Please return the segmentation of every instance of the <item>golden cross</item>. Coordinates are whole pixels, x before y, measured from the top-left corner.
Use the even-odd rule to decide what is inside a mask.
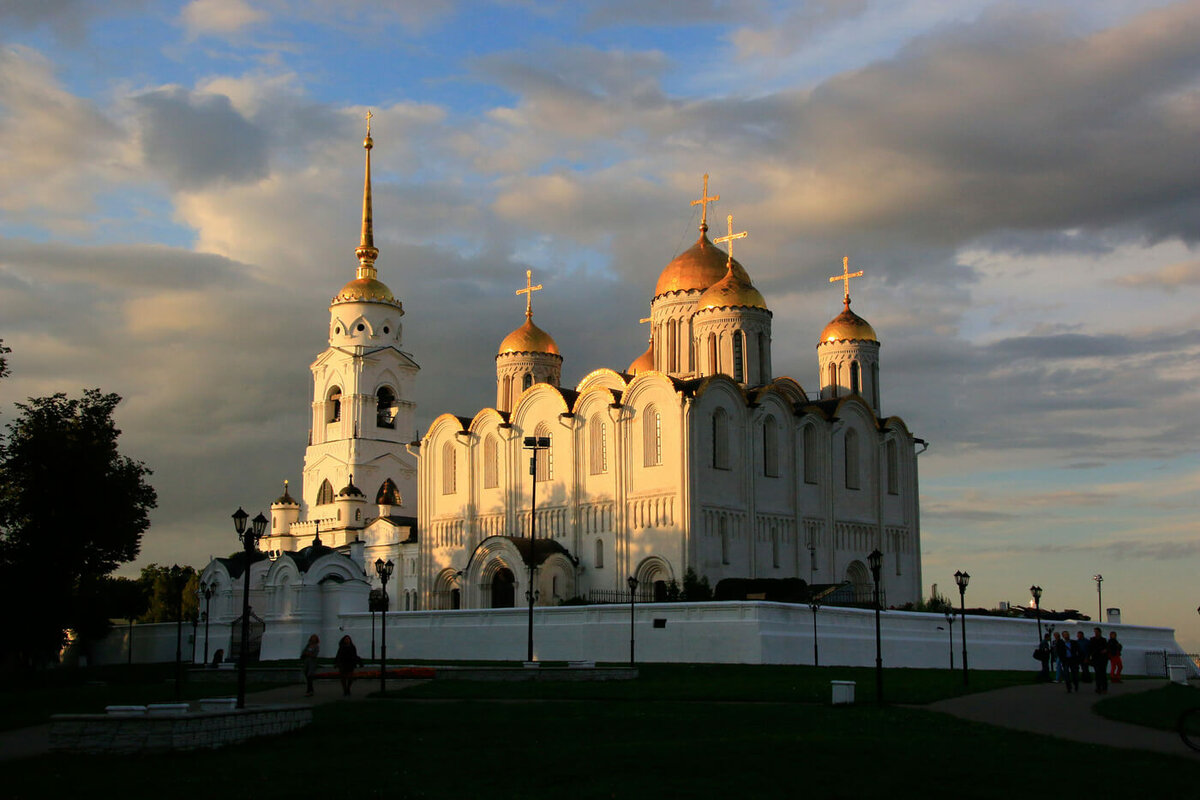
[[[843,256],[843,275],[830,277],[829,280],[832,283],[839,281],[844,281],[844,301],[849,305],[849,281],[851,278],[860,277],[864,274],[862,270],[852,273],[848,271],[848,257]]]
[[[718,244],[728,242],[728,259],[732,261],[733,240],[739,239],[747,237],[748,233],[744,231],[735,234],[733,231],[732,215],[727,215],[727,223],[728,235],[717,238],[714,243]]]
[[[365,117],[367,124],[367,130],[366,134],[368,137],[370,136],[371,120],[374,116],[370,109],[366,113]]]
[[[527,318],[531,318],[532,314],[531,307],[532,292],[544,289],[541,284],[534,286],[531,281],[531,270],[527,270],[527,285],[525,289],[516,290],[516,295],[527,294],[527,305],[526,314]]]
[[[702,205],[702,213],[701,228],[707,231],[706,215],[708,202],[720,201],[720,195],[708,196],[707,189],[709,175],[706,173],[703,177],[703,187],[702,198],[691,201],[691,206]]]

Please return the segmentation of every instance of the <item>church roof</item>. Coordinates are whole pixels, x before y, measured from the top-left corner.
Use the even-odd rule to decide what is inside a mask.
[[[290,496],[287,479],[284,482],[284,493],[274,501],[273,505],[290,505],[297,506],[299,505],[295,499]]]
[[[703,225],[700,236],[693,246],[679,255],[667,265],[659,276],[654,293],[655,298],[669,293],[687,291],[702,291],[721,280],[725,274],[728,257],[726,253],[717,248],[707,236],[707,226]],[[742,270],[741,264],[734,260],[737,269]]]
[[[865,320],[850,310],[850,300],[846,295],[843,311],[824,328],[820,336],[819,345],[829,342],[844,341],[868,341],[879,342],[876,333],[871,325]]]
[[[531,318],[527,317],[526,321],[522,326],[508,334],[502,341],[498,349],[497,355],[503,355],[511,353],[519,353],[534,352],[561,355],[554,339],[550,335],[533,323]]]
[[[228,557],[214,559],[218,562],[222,564],[231,578],[238,578],[242,576],[246,561],[246,557],[244,551],[235,553]],[[252,559],[251,563],[256,563],[259,561],[267,559],[267,555],[260,551],[256,551]]]

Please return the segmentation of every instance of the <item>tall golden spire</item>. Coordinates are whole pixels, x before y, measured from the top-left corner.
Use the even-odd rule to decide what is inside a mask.
[[[377,273],[374,263],[378,255],[378,251],[373,242],[373,224],[371,178],[371,163],[370,159],[373,142],[370,133],[370,124],[373,114],[369,109],[366,114],[367,130],[363,143],[366,153],[363,198],[361,241],[355,252],[358,259],[357,278],[376,279]]]

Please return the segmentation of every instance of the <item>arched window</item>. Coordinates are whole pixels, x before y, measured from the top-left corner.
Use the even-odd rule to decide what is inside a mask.
[[[730,564],[730,558],[729,536],[726,517],[722,514],[718,519],[718,533],[720,541],[722,564]]]
[[[872,406],[878,413],[879,405],[879,370],[877,362],[871,365],[871,390]]]
[[[329,391],[327,396],[326,411],[326,423],[338,422],[341,418],[341,399],[342,395],[340,387],[334,386]]]
[[[809,424],[803,428],[803,461],[804,479],[806,483],[815,484],[819,482],[819,465],[816,429],[814,425]]]
[[[442,494],[447,495],[456,493],[456,452],[453,442],[444,442],[442,449]]]
[[[672,319],[667,322],[667,356],[668,372],[678,372],[678,320]]]
[[[379,388],[377,392],[377,427],[394,429],[395,425],[396,405],[396,396],[390,387],[385,386]]]
[[[708,373],[715,374],[719,372],[718,344],[716,335],[710,333],[708,337]]]
[[[552,448],[541,449],[536,451],[537,464],[536,469],[536,478],[540,482],[553,480],[553,467]],[[535,436],[539,438],[546,437],[551,437],[549,426],[543,422],[538,425],[535,430]]]
[[[533,378],[532,373],[525,373],[522,380],[522,387],[523,391],[528,390],[531,386],[533,382]]]
[[[656,466],[662,464],[662,422],[661,415],[653,405],[646,407],[643,418],[643,449],[644,457],[643,462],[644,466]]]
[[[512,401],[512,375],[506,375],[503,379],[502,403],[504,403],[506,407],[511,405]]]
[[[744,337],[742,331],[735,331],[733,335],[732,344],[733,376],[736,381],[741,382],[745,380],[744,369]]]
[[[762,430],[763,439],[762,443],[763,451],[763,475],[770,477],[777,477],[779,473],[778,441],[779,443],[778,426],[773,416],[767,416],[763,423]]]
[[[759,383],[766,383],[771,380],[769,361],[769,344],[765,333],[760,332],[758,335],[759,376]]]
[[[589,422],[590,452],[590,474],[601,474],[608,471],[607,432],[606,423],[600,415],[596,413]]]
[[[594,568],[604,568],[604,548],[602,539],[597,538],[595,541],[594,562]]]
[[[852,361],[850,365],[850,392],[853,394],[857,394],[861,393],[860,380],[860,369],[857,361]]]
[[[771,533],[772,557],[772,563],[774,568],[779,568],[780,564],[780,537],[778,529],[772,526]]]
[[[844,439],[845,459],[845,485],[847,489],[860,489],[859,447],[857,430],[851,428],[846,431]]]
[[[894,495],[899,494],[899,475],[898,452],[897,444],[895,439],[889,439],[886,444],[887,482],[887,490],[889,494]]]
[[[839,394],[838,377],[838,366],[834,363],[830,363],[828,369],[828,376],[827,383],[831,391],[831,396],[836,398]]]
[[[325,479],[322,483],[319,489],[316,504],[321,505],[329,504],[334,502],[334,490],[329,480]]]
[[[494,488],[498,487],[498,448],[496,436],[488,434],[484,442],[484,488]]]
[[[712,466],[717,469],[729,469],[729,446],[728,415],[724,408],[717,408],[712,414]]]

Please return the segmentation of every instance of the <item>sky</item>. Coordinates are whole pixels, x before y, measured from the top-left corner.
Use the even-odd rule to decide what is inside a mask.
[[[422,367],[415,390],[421,427],[446,410],[468,416],[495,401],[494,348],[523,318],[525,269],[535,272],[535,320],[559,342],[566,386],[601,365],[622,369],[645,349],[644,318],[659,271],[695,239],[702,174],[721,197],[709,214],[749,231],[737,254],[773,311],[773,368],[817,391],[817,335],[841,309],[841,256],[866,275],[851,286],[855,308],[880,334],[882,407],[931,445],[919,458],[924,585],[951,595],[955,570],[969,571],[968,606],[1029,602],[1029,585],[1043,587],[1043,607],[1097,613],[1095,574],[1104,574],[1103,599],[1129,622],[1174,627],[1183,646],[1200,651],[1200,425],[1200,3],[1117,0],[684,0],[650,3],[639,0],[392,0],[0,0],[0,336],[11,349],[12,376],[0,382],[0,424],[23,398],[95,387],[120,394],[121,450],[151,467],[159,501],[137,563],[201,563],[237,549],[230,513],[266,511],[284,479],[300,481],[311,395],[309,364],[325,346],[329,299],[355,272],[362,182],[364,114],[371,109],[379,276],[405,304],[404,347]]]

